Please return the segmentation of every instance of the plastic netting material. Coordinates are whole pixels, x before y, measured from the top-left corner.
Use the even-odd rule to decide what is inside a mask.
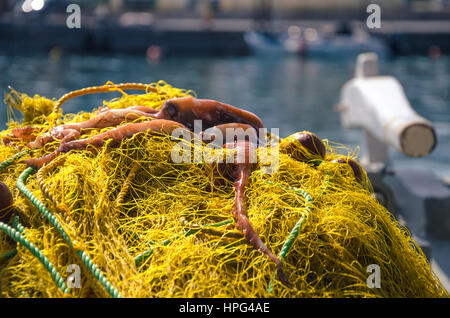
[[[299,219],[303,220],[297,236],[283,261],[285,273],[293,287],[287,288],[276,279],[275,266],[262,254],[251,247],[240,232],[235,229],[231,211],[235,199],[231,180],[218,185],[204,163],[174,163],[170,152],[179,141],[166,136],[152,136],[142,133],[113,146],[108,144],[98,150],[70,151],[28,178],[27,187],[55,216],[69,236],[75,248],[84,250],[123,297],[440,297],[449,296],[435,275],[421,250],[387,210],[374,199],[366,175],[362,185],[357,181],[351,168],[331,160],[348,156],[338,146],[325,140],[327,151],[326,161],[300,162],[280,152],[278,170],[265,174],[260,163],[252,173],[246,193],[249,218],[258,234],[275,254],[279,254],[283,245]],[[81,271],[79,288],[70,288],[69,297],[109,297],[107,293],[82,264],[74,249],[70,248],[57,231],[16,187],[16,180],[27,167],[19,161],[0,171],[0,180],[10,188],[15,202],[14,211],[26,229],[21,234],[35,244],[66,279],[70,274],[66,268],[71,264],[79,264]],[[17,248],[17,254],[0,262],[1,296],[6,297],[67,297],[57,286],[48,271],[30,252],[0,233],[0,256]],[[124,96],[103,103],[112,109],[138,105],[160,108],[165,100],[193,93],[175,88],[163,82],[151,85],[157,90],[141,94]],[[7,136],[12,128],[33,125],[48,130],[55,114],[48,113],[55,102],[36,95],[33,100],[36,106],[33,116],[21,122],[10,120],[8,129],[1,133],[0,137]],[[368,279],[371,273],[366,270],[372,263],[380,267],[380,288],[369,288]],[[57,124],[85,120],[95,115],[91,113],[67,114]],[[0,144],[0,161],[7,159],[19,151],[12,145]],[[39,157],[55,149],[57,141],[25,156]],[[98,134],[100,130],[91,130],[87,136]],[[47,105],[41,111],[38,105]]]

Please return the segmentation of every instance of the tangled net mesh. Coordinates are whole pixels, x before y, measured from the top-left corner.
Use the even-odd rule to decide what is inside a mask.
[[[14,196],[14,211],[25,228],[23,235],[38,247],[65,279],[69,276],[68,265],[77,264],[81,268],[80,285],[64,293],[56,284],[49,272],[31,252],[0,232],[0,256],[16,248],[17,255],[0,261],[1,296],[6,297],[109,297],[108,293],[81,262],[75,250],[84,250],[112,285],[125,297],[448,297],[447,292],[431,269],[422,251],[390,213],[373,198],[370,184],[365,173],[363,183],[358,182],[351,168],[331,160],[355,155],[326,140],[327,158],[320,162],[299,162],[280,152],[278,169],[269,173],[264,172],[263,159],[252,173],[246,191],[248,215],[256,231],[274,254],[279,254],[292,229],[302,217],[303,222],[297,237],[283,260],[284,270],[292,286],[288,288],[276,279],[274,264],[252,247],[235,227],[231,213],[234,200],[233,184],[228,180],[218,185],[204,163],[173,163],[170,152],[179,141],[166,136],[151,136],[141,133],[114,146],[108,144],[97,151],[73,151],[62,155],[27,179],[26,186],[54,215],[73,242],[73,248],[67,244],[53,225],[43,218],[35,207],[16,187],[16,180],[27,167],[18,161],[0,172],[0,180],[8,186]],[[49,130],[53,124],[76,122],[91,118],[97,111],[62,115],[49,112],[56,102],[36,95],[32,98],[22,94],[22,103],[26,102],[29,115],[22,122],[9,118],[8,129],[0,133],[0,138],[8,135],[12,128],[32,125],[43,128],[42,133]],[[159,81],[150,85],[154,90],[134,95],[123,92],[121,97],[103,103],[111,108],[122,108],[135,105],[141,105],[159,109],[166,99],[195,94]],[[373,263],[380,267],[381,288],[368,288],[368,268]],[[0,161],[7,159],[19,151],[13,146],[0,144]],[[55,149],[59,142],[54,142],[26,156],[39,157]],[[93,129],[81,138],[92,136],[102,131]],[[260,160],[269,154],[259,151]]]

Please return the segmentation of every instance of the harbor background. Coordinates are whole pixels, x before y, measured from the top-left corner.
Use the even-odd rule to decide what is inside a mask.
[[[243,38],[243,33],[252,30],[268,32],[283,32],[293,25],[303,28],[313,28],[320,31],[334,29],[342,22],[348,23],[384,40],[395,55],[428,54],[430,50],[438,48],[439,52],[450,53],[450,8],[447,0],[384,0],[380,1],[352,0],[337,1],[323,0],[312,1],[308,0],[246,0],[242,1],[228,0],[167,0],[163,1],[129,0],[78,1],[58,0],[0,0],[0,50],[17,53],[28,51],[48,51],[55,47],[69,53],[125,53],[142,54],[149,46],[156,45],[167,55],[243,55],[252,53]],[[82,27],[78,29],[71,29],[66,26],[68,15],[66,8],[72,3],[79,4],[82,16]],[[367,29],[366,22],[368,17],[367,6],[373,3],[380,6],[382,23],[381,28]],[[31,10],[32,1],[46,4],[39,10]]]
[[[417,1],[395,0],[374,1],[286,0],[273,1],[241,0],[201,1],[177,0],[151,1],[55,1],[47,0],[41,9],[28,11],[24,1],[0,0],[0,90],[3,97],[10,85],[18,91],[32,95],[37,94],[56,99],[68,92],[85,87],[101,85],[109,81],[117,83],[132,82],[150,83],[162,80],[174,86],[193,90],[201,98],[215,99],[250,110],[260,116],[267,128],[279,128],[281,138],[302,130],[314,131],[322,138],[343,144],[351,152],[359,153],[362,139],[361,130],[345,130],[335,109],[343,85],[354,76],[356,54],[341,55],[331,50],[324,55],[292,54],[259,54],[245,40],[245,33],[255,31],[271,35],[283,33],[293,26],[307,34],[319,34],[325,30],[336,30],[344,23],[383,41],[390,53],[379,60],[379,74],[393,76],[399,80],[411,105],[420,115],[433,122],[437,136],[437,146],[429,156],[422,158],[409,158],[391,149],[390,154],[393,170],[404,168],[429,171],[450,185],[450,1]],[[448,242],[430,238],[434,265],[445,285],[449,289],[450,260],[446,254]],[[102,101],[120,96],[116,93],[88,95],[68,101],[63,107],[65,112],[89,111],[102,105]],[[381,9],[381,29],[369,29],[366,24],[368,16],[367,5],[377,3]],[[67,6],[74,3],[81,7],[81,28],[67,28]],[[3,130],[8,120],[6,106],[0,109],[0,125]]]

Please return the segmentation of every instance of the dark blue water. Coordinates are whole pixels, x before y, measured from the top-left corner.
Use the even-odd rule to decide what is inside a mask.
[[[247,109],[259,115],[267,128],[279,128],[282,138],[296,131],[307,130],[315,132],[321,137],[344,144],[354,150],[360,143],[360,131],[342,129],[338,113],[333,112],[333,106],[338,103],[341,86],[354,75],[354,60],[337,60],[301,59],[295,56],[287,57],[178,58],[169,58],[156,62],[148,62],[144,57],[128,56],[64,56],[56,61],[44,56],[0,56],[0,89],[5,92],[9,84],[17,90],[30,94],[39,94],[47,97],[58,98],[69,91],[84,87],[104,84],[108,81],[148,83],[163,80],[175,86],[196,91],[199,97],[215,99]],[[417,112],[434,123],[438,137],[438,146],[429,157],[418,159],[411,159],[392,151],[395,165],[431,169],[440,175],[450,176],[450,57],[445,57],[435,60],[424,57],[404,57],[380,62],[380,74],[396,76],[404,87],[407,96]],[[65,112],[75,112],[100,106],[103,100],[119,96],[112,94],[89,95],[68,101],[63,107]],[[1,109],[0,128],[5,128],[6,109],[3,105]]]

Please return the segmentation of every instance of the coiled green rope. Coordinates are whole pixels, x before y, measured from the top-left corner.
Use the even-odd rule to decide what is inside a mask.
[[[25,185],[27,178],[36,171],[34,167],[29,167],[23,171],[17,180],[17,186],[22,193],[27,197],[45,218],[47,218],[58,231],[69,246],[74,249],[72,242],[69,237],[60,224],[56,218],[32,193]],[[117,290],[110,283],[103,274],[84,251],[80,250],[76,250],[76,252],[86,266],[87,268],[100,283],[111,296],[115,298],[120,298],[121,296]]]
[[[51,276],[59,288],[65,293],[69,292],[63,278],[54,266],[42,252],[33,244],[24,237],[19,231],[4,223],[0,221],[0,230],[4,232],[14,240],[22,245],[26,248],[41,262],[51,275]],[[11,251],[10,254],[11,254],[18,251]],[[14,256],[15,254],[11,256],[10,257]]]
[[[12,227],[20,233],[22,234],[25,230],[25,228],[19,221],[19,216],[17,215],[15,215],[13,219]],[[13,250],[3,254],[0,258],[2,260],[7,260],[13,257],[17,254],[17,250]]]
[[[62,236],[64,240],[68,243],[71,248],[74,248],[71,241],[67,234],[63,229],[54,215],[45,207],[43,203],[38,200],[29,189],[25,186],[25,182],[28,177],[35,172],[35,168],[29,167],[24,170],[17,180],[17,186],[20,191],[26,196],[39,211],[43,216],[49,220]]]
[[[21,233],[23,233],[25,231],[25,227],[20,223],[19,219],[20,219],[18,215],[15,215],[13,219],[13,223],[12,224],[15,229]]]
[[[3,254],[0,258],[1,261],[5,261],[10,259],[16,255],[17,254],[17,250],[14,250],[7,252]]]
[[[19,233],[23,233],[23,232],[25,229],[22,224],[20,224],[18,215],[15,215],[13,219],[13,225],[12,223],[13,228],[17,230]],[[7,260],[13,257],[17,254],[17,249],[10,251],[3,254],[0,258],[0,260]]]
[[[23,233],[25,229],[21,223],[19,221],[19,216],[17,215],[15,215],[13,219],[13,225],[12,223],[13,228],[17,230],[19,233]],[[8,252],[7,252],[0,257],[1,260],[7,260],[13,257],[17,254],[17,250],[16,249]]]

